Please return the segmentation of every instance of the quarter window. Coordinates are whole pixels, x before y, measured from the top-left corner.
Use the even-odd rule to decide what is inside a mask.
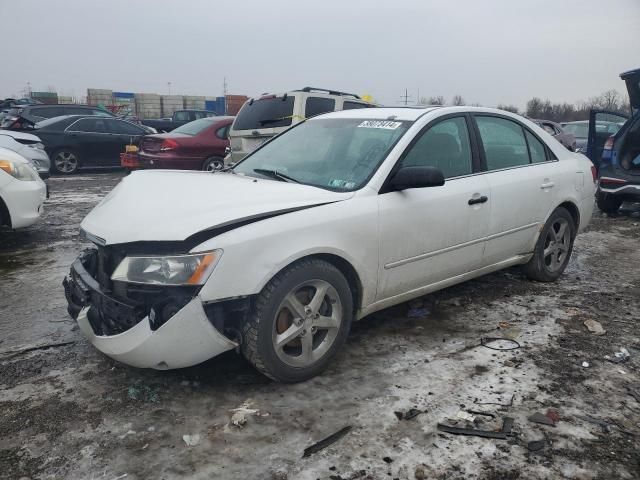
[[[456,117],[439,122],[424,133],[411,148],[403,159],[402,166],[431,166],[441,170],[445,178],[449,178],[472,174],[472,157],[468,131],[465,119],[461,117]]]
[[[529,155],[522,127],[518,123],[497,117],[477,116],[476,119],[484,150],[488,170],[496,170],[526,165],[529,164]]]
[[[216,130],[215,135],[219,138],[225,140],[223,139],[227,139],[228,135],[228,132],[230,125],[226,125]]]
[[[545,146],[537,138],[528,131],[526,131],[527,142],[532,163],[538,163],[547,161]]]
[[[335,110],[335,101],[334,99],[318,97],[307,97],[305,104],[305,117],[307,118],[318,115],[324,113],[331,112]]]

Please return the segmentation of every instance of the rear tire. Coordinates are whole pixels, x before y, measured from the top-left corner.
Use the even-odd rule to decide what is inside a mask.
[[[70,148],[62,148],[53,152],[51,159],[51,167],[55,173],[66,175],[77,173],[80,166],[80,159],[76,151]]]
[[[524,267],[524,272],[530,279],[542,282],[552,282],[558,279],[563,273],[570,258],[576,233],[576,226],[572,216],[564,207],[558,207],[551,215],[547,221],[539,237],[535,247],[533,256]]]
[[[218,171],[224,168],[224,160],[220,157],[210,157],[203,163],[202,170],[205,171]]]
[[[293,264],[275,276],[263,289],[256,299],[253,308],[243,326],[242,353],[263,374],[276,381],[287,383],[299,382],[310,379],[323,371],[344,343],[349,332],[353,315],[353,300],[350,287],[344,275],[333,265],[318,259],[308,259]]]
[[[596,198],[598,208],[603,212],[609,214],[616,214],[623,202],[619,197],[609,194],[598,191]]]

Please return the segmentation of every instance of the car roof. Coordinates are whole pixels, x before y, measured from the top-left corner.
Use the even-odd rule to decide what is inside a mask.
[[[462,113],[466,112],[487,113],[491,113],[514,118],[520,120],[527,120],[523,117],[506,111],[493,108],[464,106],[408,106],[404,107],[379,107],[355,109],[345,110],[327,113],[314,118],[354,118],[409,121],[415,121],[424,115],[436,111],[440,111],[443,113]]]

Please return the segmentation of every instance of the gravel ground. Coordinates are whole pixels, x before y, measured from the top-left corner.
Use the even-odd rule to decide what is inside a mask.
[[[610,219],[596,212],[590,229],[576,240],[574,255],[564,276],[555,284],[530,283],[517,269],[509,269],[422,298],[429,314],[422,318],[408,318],[409,305],[403,304],[370,316],[354,326],[347,345],[324,374],[300,385],[279,385],[259,375],[234,351],[194,368],[161,372],[132,369],[111,360],[90,347],[67,314],[61,281],[82,246],[77,225],[94,204],[117,183],[123,174],[110,172],[50,179],[51,193],[42,222],[21,232],[0,231],[0,478],[13,479],[211,479],[455,479],[640,478],[640,247],[640,209],[632,205]],[[454,435],[436,430],[439,422],[447,423],[460,412],[475,416],[475,428],[499,431],[505,418],[513,418],[513,428],[506,440]],[[481,337],[508,337],[518,340],[520,348],[499,352],[479,345]],[[305,448],[347,426],[352,428],[344,437],[323,450],[303,458]],[[532,423],[527,418],[538,411],[558,421],[555,426]],[[604,358],[625,347],[631,358],[617,365]],[[605,335],[591,334],[583,324],[590,319],[602,323]],[[230,421],[238,409],[245,412],[246,424],[239,428]],[[423,412],[411,419],[399,419],[395,413],[415,408]]]

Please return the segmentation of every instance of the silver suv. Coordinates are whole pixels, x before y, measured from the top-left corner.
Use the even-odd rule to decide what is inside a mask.
[[[302,89],[279,94],[265,94],[258,98],[252,98],[247,101],[240,110],[229,132],[230,145],[225,161],[226,165],[238,162],[263,143],[294,125],[309,117],[334,111],[374,107],[378,105],[363,101],[358,95],[337,91],[311,87],[306,87]]]

